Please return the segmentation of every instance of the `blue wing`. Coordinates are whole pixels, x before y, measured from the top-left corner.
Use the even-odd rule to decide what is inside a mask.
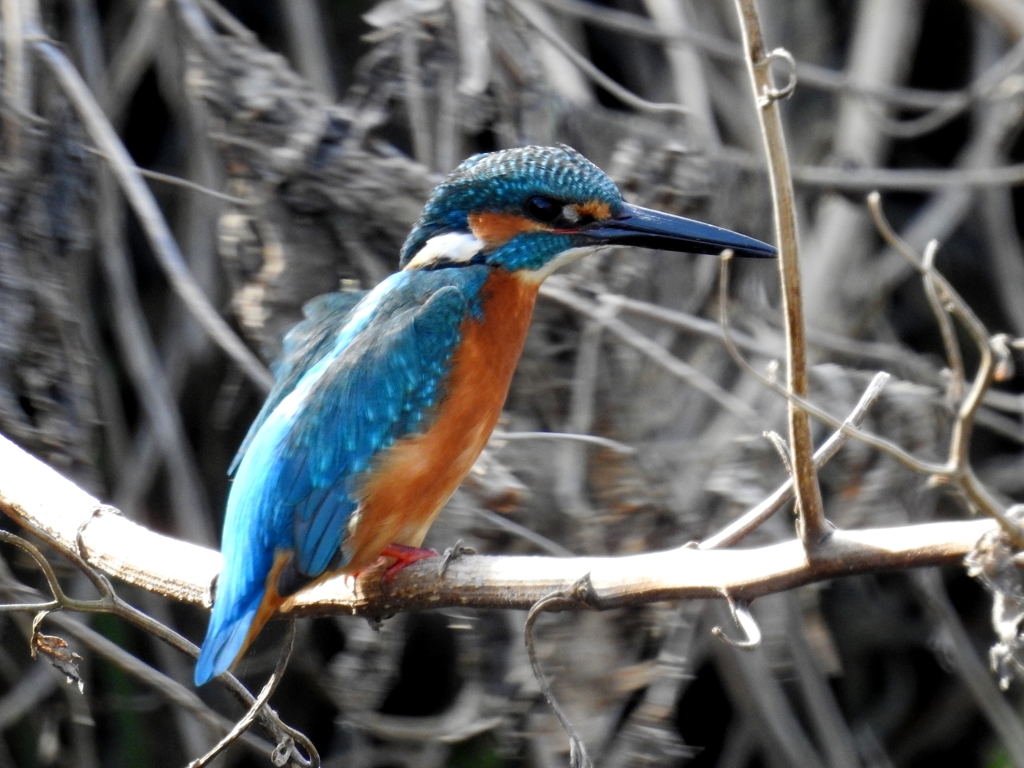
[[[283,398],[292,391],[304,375],[332,349],[337,335],[358,303],[367,295],[367,291],[348,291],[325,294],[309,300],[303,307],[304,320],[295,325],[284,338],[281,357],[273,364],[275,384],[237,452],[228,471],[228,475],[234,475],[243,455],[266,419]]]
[[[366,296],[351,312],[342,328],[309,343],[316,360],[293,363],[286,376],[290,382],[248,438],[228,500],[222,546],[225,562],[218,583],[214,609],[195,674],[197,685],[228,668],[242,651],[251,626],[263,600],[266,580],[278,551],[293,551],[298,571],[307,578],[315,578],[336,560],[349,518],[359,503],[356,495],[359,479],[375,455],[401,438],[426,428],[450,359],[458,343],[461,325],[469,313],[479,312],[479,292],[488,272],[486,266],[396,273]]]

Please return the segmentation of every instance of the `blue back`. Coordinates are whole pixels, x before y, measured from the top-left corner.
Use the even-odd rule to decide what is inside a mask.
[[[197,684],[228,668],[240,650],[263,597],[265,584],[277,550],[292,550],[301,575],[313,579],[330,567],[342,568],[350,556],[344,545],[345,526],[358,504],[357,491],[373,457],[403,437],[428,429],[465,318],[481,313],[480,290],[490,269],[481,265],[457,269],[399,272],[389,277],[349,310],[352,301],[321,299],[286,344],[286,355],[277,372],[281,377],[241,449],[228,501],[222,545],[225,565],[218,582],[215,605],[196,671]]]
[[[357,304],[367,295],[368,291],[347,291],[320,295],[308,301],[302,308],[305,319],[293,327],[284,337],[281,356],[272,366],[275,383],[256,418],[251,425],[228,470],[229,476],[233,476],[245,452],[264,422],[284,397],[291,392],[311,367],[334,348],[337,334]]]

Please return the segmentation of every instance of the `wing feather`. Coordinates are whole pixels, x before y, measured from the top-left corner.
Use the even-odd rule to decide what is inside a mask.
[[[469,313],[479,312],[480,290],[489,270],[484,266],[473,266],[429,272],[397,272],[345,314],[327,303],[296,330],[293,347],[287,347],[280,380],[241,449],[228,501],[222,546],[224,566],[218,582],[217,596],[195,679],[200,682],[225,669],[242,652],[278,551],[293,551],[299,575],[312,580],[338,561],[350,517],[357,508],[361,476],[371,467],[374,457],[398,440],[426,428],[442,391],[439,387],[459,339],[461,325]]]
[[[272,366],[275,379],[275,384],[254,421],[250,427],[228,470],[230,476],[234,475],[243,455],[266,419],[281,401],[291,392],[306,373],[334,348],[337,335],[361,300],[367,295],[368,291],[347,291],[326,294],[310,299],[303,307],[304,320],[295,325],[284,337],[281,356]]]
[[[359,481],[376,455],[401,438],[416,432],[434,405],[438,394],[436,380],[442,378],[459,339],[459,328],[469,309],[468,297],[458,288],[450,285],[437,289],[425,301],[390,312],[386,323],[370,323],[346,351],[333,362],[308,399],[301,425],[290,434],[287,452],[309,456],[312,465],[291,483],[295,548],[299,570],[312,578],[324,571],[342,542],[347,520],[358,504]]]

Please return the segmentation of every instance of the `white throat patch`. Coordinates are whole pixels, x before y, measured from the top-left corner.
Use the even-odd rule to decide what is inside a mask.
[[[467,263],[480,253],[485,245],[471,233],[459,233],[451,232],[430,238],[407,264],[403,270],[412,270],[428,268],[436,264],[449,262],[460,263]]]
[[[583,246],[569,249],[559,254],[537,270],[520,270],[516,272],[516,276],[525,282],[538,285],[559,268],[575,261],[603,246]]]

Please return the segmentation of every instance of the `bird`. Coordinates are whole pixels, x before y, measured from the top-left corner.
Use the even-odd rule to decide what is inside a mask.
[[[420,548],[427,530],[481,453],[500,415],[526,337],[540,285],[552,272],[603,245],[627,245],[678,252],[716,254],[728,248],[743,256],[773,257],[775,247],[733,231],[627,203],[614,182],[598,167],[568,145],[518,147],[468,157],[434,189],[400,252],[399,269],[368,292],[337,292],[314,298],[304,308],[305,318],[285,338],[273,388],[234,458],[222,537],[223,566],[217,580],[211,616],[193,676],[198,686],[233,667],[265,623],[302,589],[337,574],[356,575],[384,556],[394,560],[384,577],[435,552]]]

